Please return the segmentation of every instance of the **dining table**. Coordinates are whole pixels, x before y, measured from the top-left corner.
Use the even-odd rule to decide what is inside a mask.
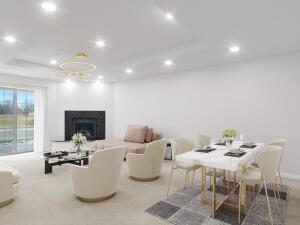
[[[222,208],[226,208],[232,211],[238,212],[239,206],[244,214],[246,213],[246,198],[247,184],[242,184],[245,186],[239,187],[239,182],[236,182],[236,173],[246,173],[247,167],[251,166],[252,163],[255,162],[256,154],[263,151],[264,143],[258,143],[252,144],[250,148],[242,141],[235,141],[229,145],[222,143],[216,143],[209,146],[210,151],[201,151],[202,147],[200,146],[177,156],[176,160],[187,161],[191,161],[197,165],[201,166],[200,180],[201,182],[201,202],[205,204],[210,204],[212,207],[212,216],[214,218],[218,210]],[[216,171],[220,170],[223,177],[223,182],[228,183],[228,192],[223,199],[216,199]],[[241,197],[240,206],[232,204],[229,199],[231,194],[237,190],[241,191]],[[209,169],[211,171],[212,183],[208,194],[206,176]],[[243,153],[240,155],[232,155],[229,153],[238,149]],[[233,174],[232,180],[230,174]]]

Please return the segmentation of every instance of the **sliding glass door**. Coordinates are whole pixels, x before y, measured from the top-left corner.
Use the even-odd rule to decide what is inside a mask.
[[[12,154],[14,150],[15,146],[14,145],[14,96],[14,91],[11,89],[6,89],[0,88],[0,155]]]
[[[25,90],[6,88],[0,88],[0,155],[7,155],[28,152],[33,152],[34,134],[34,92],[30,90]]]

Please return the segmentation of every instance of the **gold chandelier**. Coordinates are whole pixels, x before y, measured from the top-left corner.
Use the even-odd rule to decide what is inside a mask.
[[[87,57],[87,55],[83,53],[78,53],[76,54],[76,58],[75,60],[67,61],[59,65],[60,70],[54,72],[51,74],[58,76],[68,77],[75,80],[83,81],[87,81],[89,76],[89,73],[95,70],[97,66],[89,62],[84,61]]]

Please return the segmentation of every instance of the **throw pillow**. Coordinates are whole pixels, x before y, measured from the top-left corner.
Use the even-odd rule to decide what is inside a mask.
[[[132,125],[128,125],[124,141],[131,142],[140,143],[144,143],[146,135],[148,129],[147,126]]]
[[[156,141],[162,139],[162,135],[159,133],[157,133],[153,132],[152,137],[152,141]]]
[[[148,143],[152,141],[153,129],[152,128],[148,128],[145,139],[145,142]]]

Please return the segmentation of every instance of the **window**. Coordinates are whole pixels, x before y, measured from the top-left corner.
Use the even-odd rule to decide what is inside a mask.
[[[34,132],[34,91],[26,90],[15,89],[5,88],[0,88],[0,155],[5,155],[29,152],[33,152]]]

